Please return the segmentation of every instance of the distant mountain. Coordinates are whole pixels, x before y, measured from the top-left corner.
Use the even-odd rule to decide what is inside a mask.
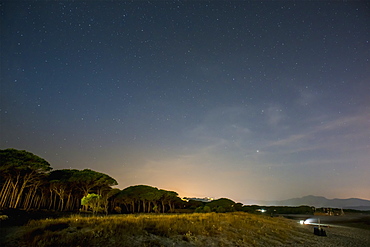
[[[305,205],[317,207],[323,207],[340,208],[347,209],[366,210],[370,210],[370,201],[362,199],[355,198],[343,199],[328,199],[321,196],[316,196],[310,195],[304,197],[298,198],[294,198],[286,200],[278,201],[266,201],[260,204],[268,206],[298,206]]]

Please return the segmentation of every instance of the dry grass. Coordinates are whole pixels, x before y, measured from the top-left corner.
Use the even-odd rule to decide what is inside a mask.
[[[136,246],[273,246],[295,244],[294,239],[300,239],[299,235],[303,233],[290,221],[283,218],[275,218],[245,213],[238,212],[234,213],[224,213],[164,215],[145,214],[141,215],[120,215],[100,217],[82,217],[78,215],[65,218],[31,221],[24,229],[17,238],[17,242],[12,241],[14,245],[23,246]]]

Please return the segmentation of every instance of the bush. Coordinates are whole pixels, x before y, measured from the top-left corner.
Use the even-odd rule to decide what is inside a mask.
[[[225,213],[225,208],[221,206],[219,206],[218,208],[217,206],[216,212],[219,213]]]
[[[203,211],[205,213],[210,213],[211,212],[211,208],[208,206],[204,206]]]
[[[114,211],[119,214],[120,214],[122,210],[121,207],[117,206],[114,208]]]
[[[5,220],[7,220],[9,217],[6,215],[0,215],[0,221]]]

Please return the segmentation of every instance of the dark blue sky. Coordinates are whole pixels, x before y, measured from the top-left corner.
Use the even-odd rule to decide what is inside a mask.
[[[238,201],[283,199],[311,194],[340,198],[355,197],[369,199],[370,152],[370,4],[365,1],[342,2],[336,1],[295,2],[195,1],[61,1],[57,2],[31,1],[1,1],[1,58],[0,148],[15,148],[30,151],[48,160],[54,169],[71,168],[89,168],[106,173],[118,180],[120,189],[137,184],[146,184],[179,192],[183,196],[196,196],[227,197]]]

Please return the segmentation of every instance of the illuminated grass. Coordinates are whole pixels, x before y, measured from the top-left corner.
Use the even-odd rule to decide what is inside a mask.
[[[220,214],[213,213],[205,214],[159,215],[150,214],[142,215],[120,215],[100,217],[82,217],[78,215],[65,218],[33,221],[28,224],[18,242],[19,246],[258,246],[262,245],[269,246],[292,244],[292,236],[298,236],[300,233],[292,222],[283,218],[274,218],[258,215],[237,212]]]

